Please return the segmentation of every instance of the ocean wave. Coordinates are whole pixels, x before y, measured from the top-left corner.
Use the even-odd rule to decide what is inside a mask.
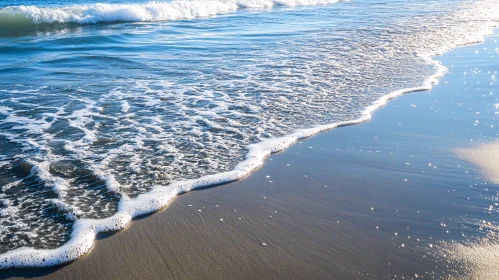
[[[153,2],[142,4],[107,4],[101,3],[86,5],[75,5],[59,7],[12,6],[0,9],[0,26],[26,25],[33,24],[90,24],[116,22],[155,22],[190,19],[208,17],[234,12],[240,9],[266,9],[278,6],[294,7],[295,6],[310,6],[331,4],[339,2],[341,0],[193,0],[189,1]]]

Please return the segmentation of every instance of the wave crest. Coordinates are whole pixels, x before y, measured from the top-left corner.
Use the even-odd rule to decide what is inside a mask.
[[[22,24],[64,24],[68,23],[85,24],[93,24],[103,22],[154,22],[189,19],[215,16],[220,14],[224,14],[236,11],[239,9],[266,9],[278,6],[286,6],[290,7],[299,6],[310,6],[331,4],[339,2],[341,0],[189,0],[185,1],[159,2],[151,2],[143,4],[105,4],[101,3],[86,5],[77,5],[58,7],[14,6],[7,7],[0,10],[0,26]]]

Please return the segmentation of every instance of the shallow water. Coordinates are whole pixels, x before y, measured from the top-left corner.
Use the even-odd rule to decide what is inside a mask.
[[[76,220],[107,218],[118,212],[120,201],[149,192],[153,187],[169,189],[171,183],[229,171],[245,159],[249,145],[288,135],[297,129],[358,119],[369,105],[394,90],[419,86],[439,68],[428,57],[461,45],[481,40],[499,20],[498,1],[401,1],[374,0],[341,2],[331,1],[199,1],[159,3],[140,1],[103,5],[85,1],[74,2],[82,6],[72,6],[63,1],[22,1],[27,7],[17,7],[16,1],[4,1],[0,13],[0,183],[0,253],[26,246],[36,248],[56,248],[69,241]]]

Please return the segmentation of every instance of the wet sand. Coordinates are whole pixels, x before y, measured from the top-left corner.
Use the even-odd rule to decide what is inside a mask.
[[[462,149],[457,149],[456,153],[461,156],[466,160],[474,164],[481,169],[487,178],[492,182],[499,185],[499,140],[494,142],[480,145],[472,148]]]
[[[431,92],[412,93],[396,99],[378,111],[370,122],[329,131],[296,144],[287,150],[268,159],[265,165],[244,180],[220,186],[198,190],[179,196],[167,209],[135,221],[127,230],[99,237],[91,254],[68,265],[57,268],[1,271],[0,278],[10,279],[42,276],[46,279],[377,279],[445,278],[486,279],[495,274],[484,274],[482,263],[486,260],[492,269],[499,266],[499,257],[485,248],[496,241],[497,210],[489,208],[498,198],[497,183],[482,175],[482,171],[455,154],[456,149],[467,149],[497,140],[497,132],[491,125],[499,126],[494,110],[488,110],[496,97],[483,97],[497,85],[485,83],[489,76],[478,74],[463,87],[462,72],[481,64],[485,73],[491,69],[497,69],[498,63],[484,55],[465,60],[460,57],[469,57],[484,44],[455,50],[442,58],[451,70]],[[486,125],[475,125],[475,120],[485,121]],[[491,38],[485,46],[494,48]],[[462,248],[472,248],[465,255]],[[486,227],[481,224],[485,220],[489,222]]]
[[[354,139],[357,133],[367,136],[363,129],[373,125],[369,123],[330,132],[307,140],[274,157],[244,181],[192,192],[178,197],[168,209],[137,221],[128,229],[97,241],[95,249],[86,257],[54,271],[48,270],[47,279],[220,279],[360,279],[383,278],[389,275],[414,274],[434,266],[433,260],[420,258],[417,245],[401,247],[407,236],[396,242],[394,232],[410,236],[404,226],[395,226],[408,215],[422,225],[430,218],[412,213],[397,214],[405,210],[412,198],[399,188],[404,184],[403,172],[388,161],[389,153],[378,153],[342,148],[343,152],[335,151],[338,142],[355,144],[359,149],[364,147]],[[378,132],[379,138],[369,135],[365,148],[380,148],[394,144],[391,140],[382,141],[384,132]]]

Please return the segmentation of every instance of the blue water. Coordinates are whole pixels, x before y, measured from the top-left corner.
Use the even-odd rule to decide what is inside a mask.
[[[0,2],[0,155],[0,254],[25,246],[33,248],[57,248],[69,241],[76,221],[83,219],[102,219],[117,214],[120,201],[147,193],[155,186],[168,188],[171,183],[229,171],[245,159],[249,145],[288,135],[295,130],[359,118],[368,106],[393,91],[422,85],[439,67],[428,58],[460,45],[480,41],[498,20],[497,0],[455,1],[420,0],[416,1],[375,0],[342,2],[306,0],[259,1],[175,1],[171,2],[115,1],[99,4],[95,1],[7,1]]]

